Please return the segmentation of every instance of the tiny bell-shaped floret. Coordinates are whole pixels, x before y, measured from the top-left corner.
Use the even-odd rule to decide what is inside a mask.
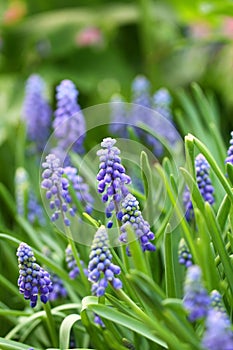
[[[193,265],[192,260],[192,254],[191,254],[185,241],[182,237],[179,244],[178,253],[178,260],[181,265],[185,265],[186,268],[191,267],[189,266]]]

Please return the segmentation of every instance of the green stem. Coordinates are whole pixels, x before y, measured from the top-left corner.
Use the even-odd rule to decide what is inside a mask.
[[[53,317],[51,311],[50,303],[48,302],[45,304],[43,304],[44,309],[46,313],[46,320],[48,328],[48,329],[52,343],[53,347],[57,348],[58,346],[58,341],[57,339],[55,325]]]

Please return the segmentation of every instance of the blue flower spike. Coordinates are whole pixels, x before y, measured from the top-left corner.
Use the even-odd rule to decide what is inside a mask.
[[[114,276],[121,274],[120,267],[112,263],[112,254],[110,253],[109,244],[108,234],[106,228],[102,225],[97,231],[94,237],[91,248],[91,252],[89,257],[88,272],[88,279],[92,284],[92,294],[98,296],[98,297],[103,296],[108,285],[110,283],[114,289],[122,289],[122,283],[120,279]]]
[[[200,267],[196,265],[192,265],[187,270],[186,277],[184,287],[184,297],[183,302],[184,306],[188,313],[188,317],[191,322],[194,322],[207,316],[208,309],[210,304],[210,298],[207,292],[202,283],[202,275]]]
[[[18,258],[19,274],[18,285],[20,293],[23,294],[26,300],[30,300],[30,304],[32,308],[36,306],[39,295],[41,302],[46,303],[49,299],[50,294],[53,290],[51,279],[49,273],[37,264],[32,249],[26,243],[22,242],[19,246],[16,254]]]
[[[122,232],[119,239],[122,243],[127,243],[127,225],[130,225],[133,229],[135,231],[136,235],[140,241],[141,247],[143,252],[146,251],[155,251],[156,249],[155,245],[150,241],[154,239],[154,233],[150,230],[150,226],[148,222],[144,219],[140,210],[139,203],[133,195],[129,193],[125,198],[122,203],[122,209],[118,216],[122,222],[121,231]],[[130,254],[128,250],[127,249],[127,253]]]

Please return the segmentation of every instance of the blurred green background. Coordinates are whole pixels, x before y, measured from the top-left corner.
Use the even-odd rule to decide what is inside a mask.
[[[176,104],[176,92],[179,87],[189,90],[190,82],[197,81],[204,90],[211,90],[215,95],[221,110],[223,134],[227,134],[232,128],[233,91],[233,16],[233,2],[229,0],[217,1],[200,1],[166,0],[162,1],[142,0],[135,1],[129,0],[122,1],[98,0],[36,0],[15,0],[11,1],[1,0],[0,5],[0,145],[8,138],[12,125],[16,123],[21,113],[25,81],[31,73],[40,73],[48,85],[48,95],[53,104],[55,87],[61,80],[67,78],[73,80],[80,92],[80,104],[82,108],[95,104],[109,101],[113,93],[121,92],[129,101],[131,80],[138,74],[145,74],[150,80],[154,90],[163,86],[168,88],[173,95]]]

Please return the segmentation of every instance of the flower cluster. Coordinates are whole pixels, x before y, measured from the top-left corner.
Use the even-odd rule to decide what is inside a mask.
[[[82,204],[84,206],[85,210],[88,214],[91,214],[94,201],[94,199],[90,193],[89,188],[89,186],[79,174],[78,176],[77,169],[69,166],[64,168],[64,173],[72,184],[73,187],[76,193],[78,199]]]
[[[109,128],[112,133],[115,134],[119,135],[124,138],[125,136],[126,138],[128,134],[126,129],[127,123],[127,114],[126,105],[121,95],[114,95],[111,100],[111,123]]]
[[[168,90],[164,88],[160,88],[160,89],[156,91],[152,98],[152,103],[153,109],[159,113],[164,117],[169,120],[172,120],[172,116],[171,112],[170,107],[172,100],[171,96]]]
[[[60,165],[60,160],[53,155],[54,154],[49,154],[46,158],[46,162],[42,163],[42,167],[45,169],[42,174],[43,181],[42,179],[41,187],[46,190],[46,197],[50,202],[50,209],[55,210],[51,217],[51,221],[56,221],[59,217],[61,213],[66,226],[70,226],[70,221],[66,215],[67,211],[71,216],[75,215],[74,209],[70,205],[71,201],[71,197],[68,190],[69,183],[67,179],[63,177],[64,169]]]
[[[106,210],[106,214],[107,218],[111,217],[115,209],[117,214],[119,210],[118,205],[122,200],[129,192],[125,184],[129,184],[131,180],[129,176],[125,174],[125,169],[121,163],[121,158],[119,157],[120,151],[117,147],[114,146],[117,140],[110,138],[104,138],[101,144],[102,149],[97,152],[100,160],[99,171],[97,177],[98,183],[98,192],[102,194],[102,201],[107,203]],[[108,224],[109,229],[112,225],[111,221]]]
[[[207,350],[233,350],[233,333],[231,329],[231,324],[229,318],[225,314],[220,311],[213,309],[211,309],[208,313],[206,321],[206,330],[202,342],[203,347]]]
[[[65,298],[67,295],[67,291],[64,285],[62,280],[54,273],[52,273],[50,274],[53,287],[53,289],[49,296],[49,299],[50,301],[54,301],[61,298]]]
[[[203,286],[201,279],[202,275],[199,266],[195,265],[189,267],[187,271],[184,288],[184,297],[183,302],[184,306],[188,313],[188,317],[191,322],[193,322],[206,316],[207,314],[210,303],[210,299],[206,290]]]
[[[196,157],[195,162],[196,178],[197,184],[204,201],[209,202],[209,204],[213,205],[215,200],[213,195],[214,191],[211,180],[209,176],[209,172],[210,168],[209,164],[205,158],[202,154],[200,154]],[[185,206],[186,217],[187,221],[191,221],[193,217],[193,207],[190,196],[190,193],[187,187],[186,187],[184,191],[183,198],[184,208]]]
[[[231,133],[230,145],[227,152],[227,156],[225,160],[225,163],[228,163],[233,164],[233,130]]]
[[[58,141],[58,148],[66,151],[73,145],[73,150],[79,153],[83,153],[83,143],[85,136],[85,132],[86,128],[85,121],[84,117],[77,102],[78,92],[73,82],[69,80],[64,80],[57,86],[56,90],[57,108],[55,112],[55,118],[53,123],[54,133]]]
[[[40,295],[41,302],[45,303],[48,301],[51,291],[52,293],[53,288],[50,276],[48,272],[47,272],[37,264],[32,249],[27,244],[22,242],[19,246],[17,252],[18,261],[19,267],[19,275],[18,284],[20,293],[23,294],[25,299],[30,300],[31,307],[35,307],[38,299],[38,295]]]
[[[185,265],[186,268],[191,267],[189,266],[193,265],[192,259],[192,255],[189,250],[187,245],[184,239],[182,238],[180,241],[178,249],[178,259],[180,264]]]
[[[69,245],[68,245],[65,252],[66,256],[66,261],[68,269],[70,270],[69,275],[70,279],[75,279],[78,275],[79,277],[80,271],[78,267],[72,252],[71,246]],[[83,269],[83,270],[86,276],[88,274],[87,269]],[[84,265],[83,261],[81,259],[81,264]]]
[[[140,75],[135,78],[132,83],[132,101],[134,104],[138,104],[138,105],[150,108],[151,106],[150,90],[151,86],[149,80],[144,76]]]
[[[213,290],[210,295],[210,304],[211,308],[215,309],[216,310],[225,314],[226,316],[226,311],[224,306],[221,294],[216,290]]]
[[[127,243],[127,225],[130,225],[134,230],[137,236],[140,240],[141,247],[143,251],[155,251],[155,247],[150,241],[154,239],[154,234],[151,232],[149,223],[145,220],[142,215],[139,207],[139,203],[133,195],[129,193],[125,198],[122,203],[122,209],[118,216],[122,222],[121,231],[122,232],[119,238],[121,242]]]
[[[48,103],[44,97],[45,84],[43,80],[39,75],[33,74],[28,79],[26,85],[26,93],[23,108],[23,118],[26,122],[27,128],[27,133],[29,140],[35,142],[37,151],[41,151],[44,147],[49,135],[49,131],[50,127],[52,112],[50,107]]]
[[[121,271],[119,266],[112,264],[112,256],[110,252],[109,245],[108,235],[106,230],[104,226],[101,226],[97,231],[94,237],[91,248],[91,252],[89,257],[88,272],[88,279],[92,284],[92,293],[99,297],[104,295],[109,282],[110,282],[114,289],[118,289],[122,288],[122,283],[120,279],[115,277],[115,275],[119,275]]]
[[[16,169],[15,182],[15,193],[16,197],[17,211],[20,216],[27,217],[28,221],[32,224],[39,223],[42,227],[45,223],[45,219],[42,207],[38,202],[35,195],[33,191],[29,186],[29,177],[25,169],[21,167]]]

